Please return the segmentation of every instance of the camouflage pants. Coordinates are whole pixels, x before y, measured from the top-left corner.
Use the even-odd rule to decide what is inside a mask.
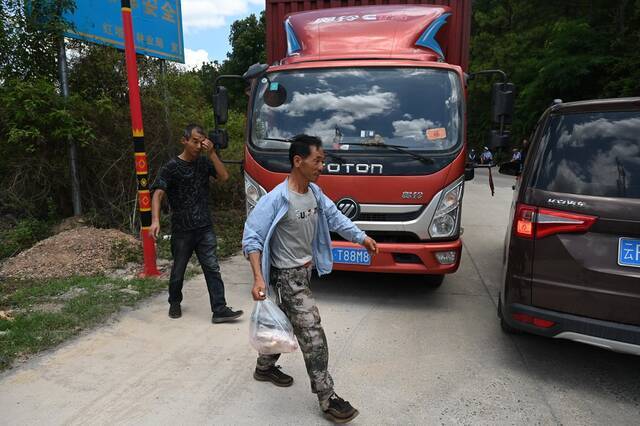
[[[333,381],[328,371],[328,349],[326,336],[321,324],[321,320],[318,309],[310,289],[311,267],[303,267],[284,269],[271,268],[270,282],[275,294],[280,296],[279,305],[291,322],[305,361],[306,368],[310,379],[312,392],[317,394],[320,402],[323,402],[333,394]],[[262,371],[273,367],[281,354],[271,355],[260,354],[257,361],[257,368]]]

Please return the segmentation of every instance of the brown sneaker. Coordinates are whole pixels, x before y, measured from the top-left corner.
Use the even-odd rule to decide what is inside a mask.
[[[256,368],[253,375],[254,379],[260,381],[269,381],[275,385],[281,387],[290,387],[293,383],[293,378],[290,376],[282,372],[280,366],[274,366],[267,370],[260,370]]]
[[[342,399],[334,393],[322,406],[325,418],[335,423],[341,423],[339,424],[348,423],[358,416],[359,411],[352,406],[349,402]]]

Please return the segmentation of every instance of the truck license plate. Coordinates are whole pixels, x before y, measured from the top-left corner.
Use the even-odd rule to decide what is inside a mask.
[[[622,266],[640,267],[640,240],[636,239],[624,238],[619,238],[618,255],[618,264]]]
[[[371,261],[371,257],[366,249],[356,248],[332,248],[333,259],[335,263],[349,264],[364,265],[370,265]]]

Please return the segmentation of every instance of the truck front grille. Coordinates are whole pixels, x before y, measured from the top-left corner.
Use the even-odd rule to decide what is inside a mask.
[[[355,219],[355,221],[387,222],[404,222],[414,220],[418,218],[422,212],[424,207],[418,210],[412,212],[400,213],[377,213],[371,212],[363,213],[361,212]]]
[[[414,243],[421,242],[417,235],[409,232],[399,232],[377,231],[366,231],[366,234],[377,242],[382,243]],[[346,240],[336,233],[331,233],[331,239],[334,241],[344,241]]]

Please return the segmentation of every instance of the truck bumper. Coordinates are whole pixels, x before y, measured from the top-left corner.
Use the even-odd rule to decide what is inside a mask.
[[[460,263],[462,241],[458,239],[454,241],[426,243],[378,243],[379,253],[372,258],[370,265],[357,265],[334,262],[333,270],[411,274],[447,274],[456,272]],[[444,265],[437,260],[436,253],[455,252],[455,262]],[[362,246],[348,242],[332,241],[332,248],[362,248]]]

